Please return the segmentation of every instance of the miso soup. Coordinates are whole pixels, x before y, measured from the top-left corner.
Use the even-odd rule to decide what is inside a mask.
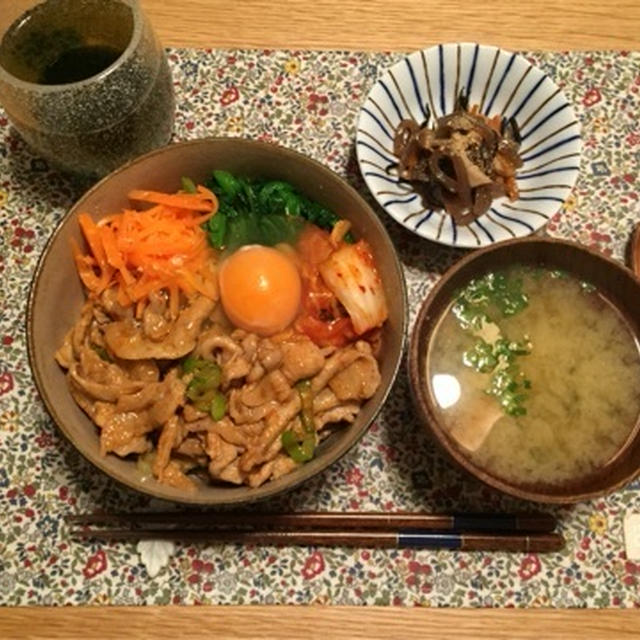
[[[484,275],[471,281],[457,296],[438,322],[427,358],[427,379],[442,423],[458,446],[478,465],[495,476],[511,482],[552,484],[580,478],[609,462],[633,430],[640,415],[640,349],[628,325],[613,305],[591,286],[565,274],[543,268],[518,266]]]

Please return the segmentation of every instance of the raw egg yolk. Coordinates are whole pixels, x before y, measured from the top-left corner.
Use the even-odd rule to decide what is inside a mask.
[[[262,336],[269,336],[283,330],[291,324],[298,314],[301,298],[301,282],[299,272],[291,259],[277,249],[256,245],[248,245],[238,250],[222,262],[219,272],[220,296],[223,308],[230,321],[238,327]]]

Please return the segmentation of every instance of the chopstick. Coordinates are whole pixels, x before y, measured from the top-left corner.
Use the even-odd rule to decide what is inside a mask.
[[[556,522],[550,515],[539,513],[513,514],[478,514],[448,515],[417,513],[343,512],[262,513],[181,511],[177,512],[127,513],[113,514],[102,513],[71,515],[66,518],[72,527],[71,534],[77,539],[99,539],[113,541],[156,539],[217,544],[337,546],[375,548],[419,548],[468,550],[542,552],[560,550],[564,544],[563,536],[552,532]]]
[[[545,552],[559,551],[564,545],[564,538],[558,533],[539,533],[527,535],[480,533],[439,533],[431,531],[413,530],[385,531],[230,531],[221,530],[213,531],[187,529],[95,529],[74,532],[74,537],[84,539],[100,539],[110,541],[133,541],[149,539],[188,542],[205,542],[209,544],[279,545],[330,546],[373,548],[420,548],[477,551]]]
[[[416,529],[446,531],[463,531],[532,532],[538,533],[551,532],[555,529],[556,521],[552,516],[544,513],[490,514],[430,514],[418,512],[306,512],[284,513],[234,512],[205,512],[192,510],[172,512],[116,513],[100,513],[71,515],[67,516],[67,522],[78,525],[105,524],[128,525],[153,524],[196,526],[247,528],[256,527],[279,528],[322,528],[331,529],[352,528],[377,530],[400,529]]]
[[[640,277],[640,223],[637,223],[632,233],[629,246],[629,257],[630,267],[636,276]]]

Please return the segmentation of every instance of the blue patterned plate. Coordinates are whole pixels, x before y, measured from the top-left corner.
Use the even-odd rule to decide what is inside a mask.
[[[356,143],[359,166],[369,189],[385,211],[406,228],[427,239],[451,246],[475,248],[512,238],[528,235],[540,228],[557,212],[570,193],[578,175],[581,149],[580,126],[572,107],[560,89],[550,78],[520,55],[491,46],[464,43],[440,45],[411,54],[384,72],[371,90],[359,116]],[[394,129],[400,120],[411,117],[421,124],[430,113],[432,119],[452,112],[456,98],[462,91],[469,96],[469,105],[478,104],[483,115],[515,118],[522,136],[520,152],[524,164],[517,172],[519,199],[511,203],[506,196],[495,200],[488,212],[467,226],[457,225],[448,214],[425,207],[420,196],[406,183],[400,182],[392,167],[396,160],[392,153]]]

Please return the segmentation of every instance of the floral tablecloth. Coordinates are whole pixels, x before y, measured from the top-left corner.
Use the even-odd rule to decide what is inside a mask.
[[[10,605],[217,603],[309,603],[447,606],[496,606],[621,607],[640,606],[640,564],[626,558],[623,534],[624,515],[640,511],[640,481],[604,499],[553,510],[568,543],[562,552],[547,555],[413,550],[328,549],[190,545],[153,545],[81,543],[71,541],[62,516],[75,512],[156,508],[164,506],[121,488],[96,471],[60,437],[38,398],[29,370],[25,339],[25,308],[30,282],[39,254],[61,216],[87,185],[52,171],[42,159],[33,156],[0,113],[0,603]],[[276,142],[308,154],[341,173],[369,198],[356,168],[353,145],[357,112],[377,74],[401,57],[397,54],[338,52],[169,50],[178,100],[175,139],[215,135],[243,136]],[[564,87],[583,124],[584,149],[580,179],[569,202],[547,225],[547,233],[577,241],[620,259],[633,222],[640,219],[637,184],[640,161],[640,53],[599,53],[526,54]],[[404,369],[379,417],[357,447],[327,471],[293,493],[262,507],[319,510],[425,510],[434,512],[523,509],[524,505],[485,489],[453,468],[437,451],[413,416]],[[421,240],[384,218],[403,262],[410,295],[412,320],[419,303],[443,269],[461,254]]]

